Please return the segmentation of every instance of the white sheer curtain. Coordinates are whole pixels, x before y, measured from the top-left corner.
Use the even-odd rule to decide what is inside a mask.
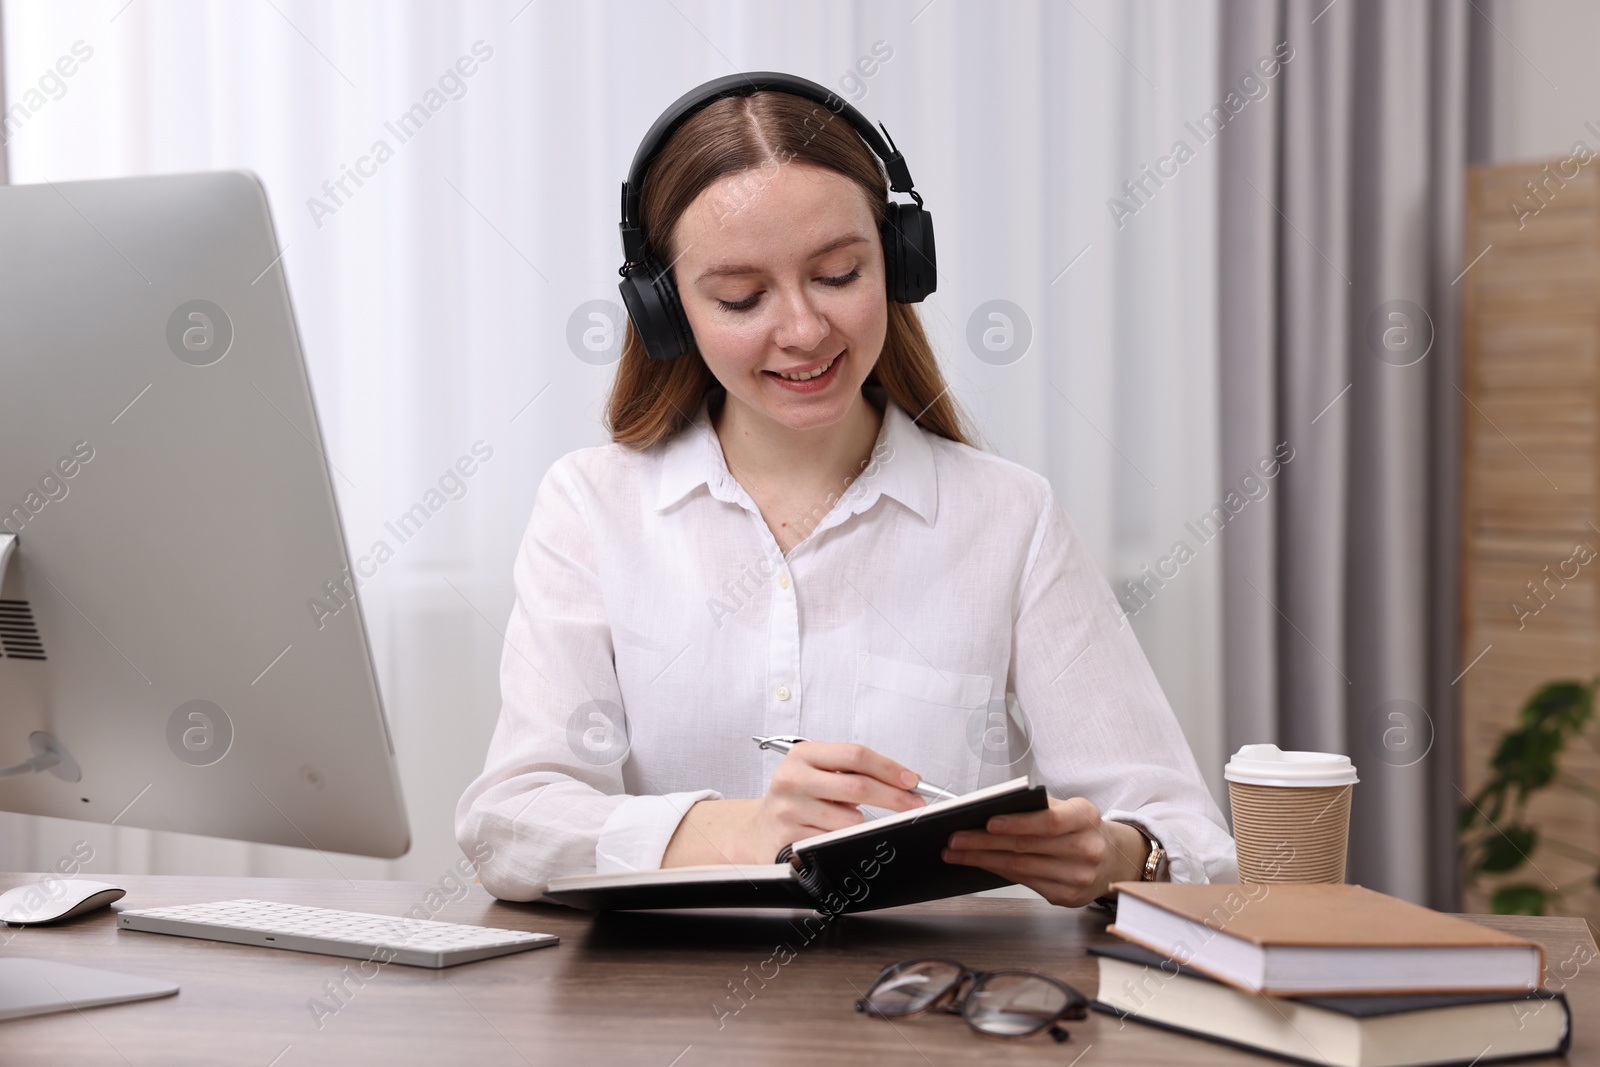
[[[30,105],[6,145],[14,183],[239,167],[256,171],[268,187],[328,446],[351,545],[365,547],[479,440],[495,450],[462,499],[440,514],[362,589],[414,827],[414,851],[397,862],[336,858],[346,876],[436,878],[457,854],[450,826],[455,799],[479,767],[498,708],[497,659],[511,600],[510,564],[542,472],[558,454],[605,440],[599,417],[613,369],[579,360],[565,340],[569,316],[586,301],[617,298],[617,188],[641,136],[663,107],[695,84],[737,70],[782,69],[832,86],[890,129],[937,221],[941,283],[921,310],[958,398],[976,417],[990,449],[1047,474],[1115,585],[1157,563],[1217,499],[1215,158],[1184,125],[1220,100],[1216,5],[1099,0],[990,4],[969,0],[807,4],[542,0],[447,4],[266,0],[256,3],[3,0],[7,100]],[[1132,620],[1214,788],[1220,781],[1219,552],[1201,547]],[[0,815],[0,869],[39,869],[83,838],[97,849],[91,871],[332,875],[327,859],[295,850]],[[976,354],[967,337],[997,324],[981,306],[996,299],[1022,308],[1033,333],[1027,352]],[[80,41],[93,52],[70,77],[29,98],[54,62]],[[1182,139],[1194,154],[1158,185],[1145,177]],[[418,103],[439,105],[402,143],[390,124]],[[363,163],[381,138],[393,157]]]

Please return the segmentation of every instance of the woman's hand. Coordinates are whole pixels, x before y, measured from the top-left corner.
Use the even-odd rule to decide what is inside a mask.
[[[807,741],[794,746],[774,774],[767,791],[751,815],[750,833],[761,843],[768,856],[774,856],[785,845],[804,838],[862,823],[866,817],[857,805],[869,805],[901,812],[924,806],[927,800],[909,791],[919,780],[918,774],[860,744]]]
[[[1089,800],[1079,797],[1066,800],[1051,798],[1046,810],[990,818],[984,831],[963,831],[952,835],[942,855],[947,862],[979,867],[1031,888],[1055,905],[1082,906],[1105,894],[1112,881],[1139,879],[1149,849],[1141,832],[1129,824],[1103,821],[1097,808]]]
[[[783,846],[810,836],[863,823],[865,816],[857,805],[869,805],[901,812],[924,806],[927,801],[908,790],[920,780],[918,774],[860,744],[808,741],[794,745],[775,772],[765,795],[758,800],[700,801],[690,808],[668,845],[662,860],[663,867],[708,863],[770,864]]]

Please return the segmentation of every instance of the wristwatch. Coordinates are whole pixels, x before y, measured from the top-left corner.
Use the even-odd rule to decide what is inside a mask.
[[[1166,850],[1141,827],[1136,824],[1127,823],[1137,830],[1147,843],[1148,851],[1138,879],[1145,882],[1166,881],[1169,876],[1169,865]],[[1116,912],[1116,898],[1110,894],[1097,898],[1091,903],[1114,916]]]
[[[1147,842],[1148,852],[1139,879],[1145,882],[1153,882],[1167,879],[1167,857],[1164,848],[1139,826],[1130,823]]]

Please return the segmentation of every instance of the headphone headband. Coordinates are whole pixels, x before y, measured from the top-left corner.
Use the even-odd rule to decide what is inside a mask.
[[[652,125],[637,150],[621,192],[621,230],[625,263],[620,273],[627,273],[629,265],[640,263],[644,254],[644,236],[639,216],[640,192],[645,172],[673,132],[699,110],[722,97],[749,95],[758,91],[778,91],[808,99],[845,118],[883,162],[893,191],[909,193],[920,206],[923,198],[915,192],[908,166],[883,127],[882,136],[857,109],[828,89],[812,81],[782,72],[733,73],[706,83],[682,95]]]

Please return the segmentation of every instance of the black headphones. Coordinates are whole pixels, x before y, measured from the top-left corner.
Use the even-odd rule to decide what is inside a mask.
[[[855,108],[822,85],[777,71],[731,74],[706,83],[680,97],[653,124],[638,149],[621,192],[621,233],[625,260],[619,286],[627,311],[650,357],[667,361],[689,352],[695,342],[670,270],[653,254],[644,256],[645,240],[639,217],[640,190],[645,172],[669,136],[692,115],[719,98],[762,91],[779,91],[811,100],[835,115],[842,115],[883,162],[893,191],[909,193],[915,204],[890,203],[880,231],[884,251],[887,299],[903,303],[919,302],[936,289],[935,243],[930,213],[924,210],[905,161],[883,129],[882,137]]]

